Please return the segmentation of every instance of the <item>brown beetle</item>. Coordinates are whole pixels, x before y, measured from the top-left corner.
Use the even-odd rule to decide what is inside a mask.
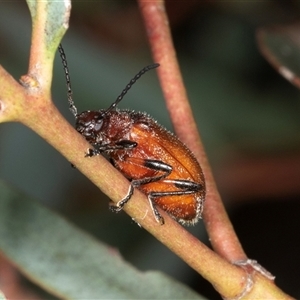
[[[147,195],[152,210],[155,218],[160,224],[164,224],[164,219],[156,208],[158,207],[166,211],[169,215],[182,224],[187,225],[195,224],[201,217],[205,195],[205,182],[203,173],[199,164],[190,150],[173,134],[160,125],[146,113],[136,112],[129,110],[119,110],[115,108],[135,82],[148,70],[158,67],[159,63],[145,67],[132,79],[113,104],[107,109],[102,109],[98,111],[85,111],[78,114],[72,98],[71,86],[65,53],[60,44],[59,49],[65,71],[70,109],[76,120],[76,130],[86,138],[93,148],[88,150],[86,156],[90,157],[101,154],[106,154],[112,163],[131,183],[128,194],[115,205],[111,205],[112,211],[120,211],[130,199],[136,187]]]

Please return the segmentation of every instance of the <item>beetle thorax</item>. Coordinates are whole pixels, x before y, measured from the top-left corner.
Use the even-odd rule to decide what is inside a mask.
[[[87,111],[83,112],[77,116],[76,123],[76,130],[84,136],[89,143],[93,144],[97,144],[101,145],[114,143],[125,139],[129,139],[130,130],[132,126],[132,121],[130,117],[129,112],[125,111],[112,111],[107,113],[105,110],[100,110],[98,111]]]

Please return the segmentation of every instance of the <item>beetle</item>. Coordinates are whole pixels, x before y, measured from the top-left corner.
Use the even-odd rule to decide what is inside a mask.
[[[101,109],[97,111],[85,111],[77,114],[77,109],[73,101],[69,71],[64,50],[60,44],[59,51],[63,65],[67,84],[69,107],[76,120],[75,128],[92,146],[84,156],[88,157],[103,154],[109,158],[114,167],[120,171],[130,182],[128,194],[115,205],[110,205],[110,209],[116,212],[121,211],[132,196],[135,188],[137,188],[147,195],[151,209],[157,222],[164,225],[164,219],[159,212],[159,207],[180,223],[184,225],[193,225],[201,218],[206,191],[204,175],[198,162],[190,150],[172,133],[157,123],[154,119],[144,112],[137,112],[125,109],[119,110],[117,106],[127,92],[140,77],[151,69],[157,68],[160,64],[155,64],[147,66],[134,76],[114,102],[106,109]]]

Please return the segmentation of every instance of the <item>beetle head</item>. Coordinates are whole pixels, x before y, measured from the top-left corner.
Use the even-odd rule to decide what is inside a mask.
[[[101,110],[99,111],[85,111],[77,115],[76,120],[76,124],[75,126],[77,131],[85,137],[87,141],[93,144],[94,143],[101,143],[103,138],[101,133],[103,132],[103,129],[105,125],[105,111]]]

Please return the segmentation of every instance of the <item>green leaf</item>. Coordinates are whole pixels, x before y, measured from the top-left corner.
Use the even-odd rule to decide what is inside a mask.
[[[68,28],[68,24],[70,15],[71,7],[71,0],[50,1],[26,0],[30,11],[33,24],[33,36],[38,35],[42,35],[42,38],[45,38],[44,43],[49,51],[55,52],[54,49],[56,49],[62,37]]]
[[[36,19],[37,9],[37,1],[33,0],[28,0],[26,1],[30,11],[32,20],[35,20]]]
[[[18,266],[21,272],[52,294],[65,299],[204,299],[183,285],[159,272],[140,272],[122,260],[117,250],[98,242],[92,237],[69,223],[61,217],[26,196],[16,192],[0,180],[0,248],[3,253]]]
[[[284,77],[299,88],[300,88],[300,50],[299,37],[300,23],[294,23],[286,26],[279,25],[262,28],[258,31],[258,45],[261,51],[264,56],[275,69]]]
[[[0,300],[6,300],[6,299],[3,293],[0,291]]]

